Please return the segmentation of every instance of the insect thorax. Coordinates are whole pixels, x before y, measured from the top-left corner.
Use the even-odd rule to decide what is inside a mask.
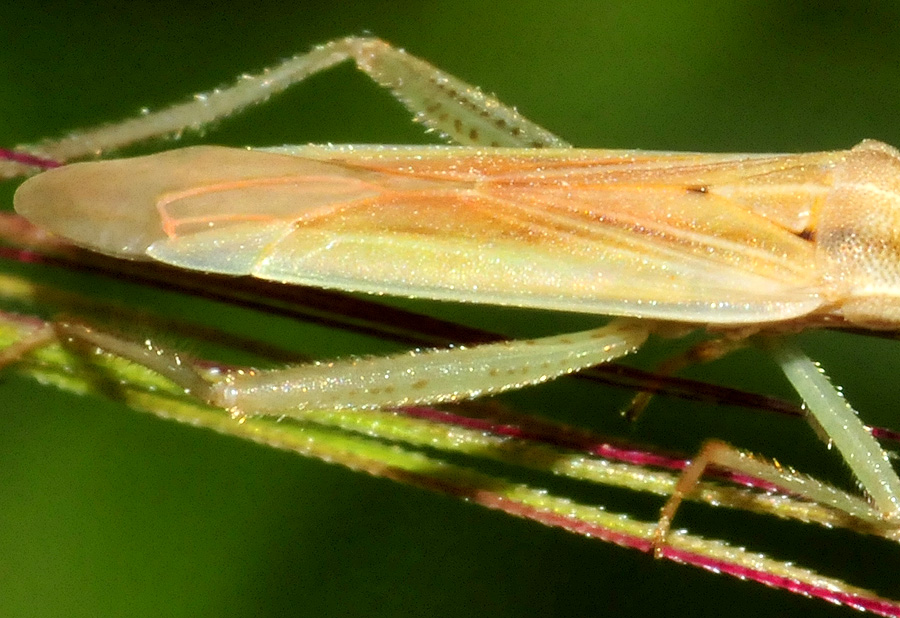
[[[835,166],[832,186],[819,209],[817,232],[817,261],[827,281],[837,292],[836,302],[840,315],[854,326],[881,329],[900,329],[900,151],[886,144],[872,140],[865,140],[849,151],[845,159]]]

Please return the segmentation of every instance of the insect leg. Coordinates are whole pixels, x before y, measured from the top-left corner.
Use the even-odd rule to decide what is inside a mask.
[[[350,37],[329,42],[254,75],[245,75],[232,85],[194,96],[191,100],[113,124],[73,133],[63,138],[17,148],[22,151],[58,162],[87,157],[97,157],[108,151],[155,137],[179,134],[186,130],[199,130],[211,123],[259,103],[314,74],[347,60],[353,60],[359,69],[388,90],[412,112],[417,120],[456,143],[520,147],[564,147],[568,144],[482,91],[379,39]],[[0,176],[12,176],[28,168],[24,164],[6,161],[0,171]]]
[[[78,324],[59,326],[63,334],[132,360],[160,373],[209,403],[231,410],[236,416],[257,415],[302,416],[305,409],[368,409],[462,400],[518,388],[542,382],[617,358],[635,350],[644,342],[651,329],[647,322],[618,320],[600,328],[567,335],[446,349],[415,351],[391,356],[360,358],[300,365],[274,370],[227,370],[213,373],[197,368],[190,359],[145,342],[137,342]]]
[[[746,339],[715,339],[713,340],[700,342],[682,353],[667,358],[654,369],[653,373],[665,378],[673,376],[682,370],[692,365],[714,361],[727,355],[736,350],[746,346]],[[622,413],[629,421],[636,421],[652,399],[654,394],[651,389],[638,392]]]
[[[438,131],[447,139],[457,144],[516,147],[565,147],[569,144],[538,125],[524,118],[514,108],[506,106],[495,97],[485,94],[482,90],[440,70],[420,59],[377,39],[347,38],[326,44],[340,50],[346,49],[359,68],[380,85],[386,88],[413,113],[416,119],[430,129]]]
[[[56,340],[56,333],[52,325],[48,324],[42,324],[14,343],[0,351],[0,369],[4,368],[17,362],[31,352],[47,345]]]
[[[810,413],[844,458],[863,488],[886,520],[900,521],[900,481],[885,452],[859,419],[855,410],[849,405],[840,392],[833,386],[817,364],[812,361],[799,349],[783,340],[772,339],[766,341],[766,346],[771,352],[789,380],[800,395]]]
[[[606,326],[573,334],[438,350],[417,351],[386,357],[374,357],[308,365],[272,371],[241,371],[228,373],[209,388],[208,400],[237,414],[248,413],[302,415],[302,409],[377,408],[461,400],[497,393],[539,383],[620,357],[638,348],[650,333],[648,324],[634,321],[618,320]]]
[[[707,468],[711,466],[748,475],[757,481],[761,480],[771,484],[786,492],[831,508],[873,526],[880,527],[885,523],[882,514],[861,498],[851,495],[816,479],[742,451],[718,440],[711,440],[706,442],[684,470],[672,494],[661,510],[658,524],[654,536],[653,544],[657,557],[665,543],[672,521],[682,501],[694,492]]]

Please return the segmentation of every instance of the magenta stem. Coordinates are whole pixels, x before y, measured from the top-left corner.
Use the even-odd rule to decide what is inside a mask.
[[[50,169],[62,166],[63,164],[59,162],[34,155],[24,152],[0,148],[0,160],[6,160],[30,166],[37,167],[41,169]]]

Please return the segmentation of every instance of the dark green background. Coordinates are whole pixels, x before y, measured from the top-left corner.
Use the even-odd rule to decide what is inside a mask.
[[[457,616],[834,615],[857,615],[854,611],[684,567],[313,461],[159,420],[6,376],[0,390],[0,616]],[[527,1],[389,2],[293,2],[260,0],[250,3],[10,3],[0,9],[0,144],[9,146],[128,115],[186,97],[334,37],[371,31],[488,90],[577,145],[725,151],[795,151],[846,148],[867,136],[900,145],[900,10],[895,2],[567,2]],[[508,398],[516,406],[673,448],[693,451],[706,437],[718,437],[845,483],[849,475],[803,423],[755,413],[658,399],[637,428],[629,428],[614,414],[627,395],[569,381]],[[414,142],[426,139],[391,99],[347,68],[307,84],[208,133],[205,140],[246,146],[310,142]],[[898,548],[887,543],[741,514],[688,507],[675,523],[776,554],[900,598]],[[899,353],[896,344],[826,333],[804,336],[805,349],[824,363],[868,421],[896,427]],[[386,345],[85,277],[69,281],[87,293],[122,299],[313,351],[322,357],[383,349]],[[515,334],[558,331],[589,325],[590,320],[505,310],[473,310],[417,303],[416,307]],[[775,367],[760,353],[746,352],[689,373],[716,381],[789,395]],[[609,507],[652,516],[657,504],[612,494]],[[14,182],[0,189],[8,206]]]

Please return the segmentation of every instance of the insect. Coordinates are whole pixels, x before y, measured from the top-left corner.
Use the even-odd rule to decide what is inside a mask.
[[[843,454],[871,500],[845,501],[820,483],[772,474],[780,485],[865,520],[891,526],[900,523],[900,483],[885,454],[816,365],[781,336],[807,328],[828,326],[896,330],[900,325],[900,152],[884,144],[866,140],[850,150],[791,155],[707,154],[575,149],[483,92],[380,40],[354,37],[332,41],[236,85],[156,113],[28,149],[37,156],[62,161],[205,124],[347,59],[393,93],[428,128],[442,132],[461,146],[307,146],[244,150],[201,145],[138,158],[72,164],[39,174],[21,185],[14,198],[17,211],[39,226],[92,250],[127,259],[160,261],[183,268],[359,292],[582,312],[615,317],[611,323],[588,331],[538,339],[297,366],[278,370],[234,369],[213,378],[174,368],[169,376],[205,400],[240,415],[297,415],[314,408],[376,408],[459,400],[527,386],[618,358],[639,348],[649,335],[677,336],[702,327],[719,336],[723,353],[752,334],[770,335],[764,340],[820,425]],[[701,453],[662,513],[660,543],[680,501],[709,462],[741,469],[749,465],[725,446],[714,442]]]

